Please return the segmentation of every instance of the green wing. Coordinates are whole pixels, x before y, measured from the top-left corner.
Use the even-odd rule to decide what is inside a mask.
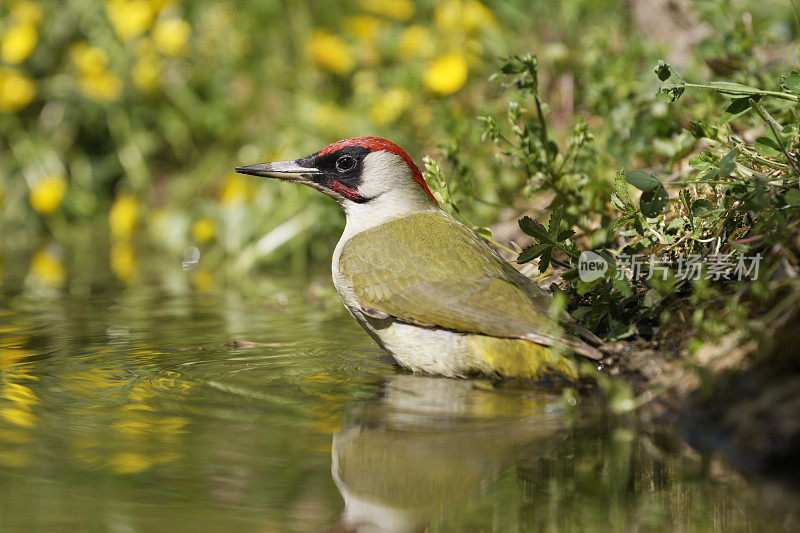
[[[470,230],[442,212],[430,212],[397,219],[356,235],[343,246],[339,262],[340,275],[347,281],[363,310],[373,309],[407,322],[499,337],[520,338],[548,344],[546,333],[553,330],[553,322],[547,315],[550,302],[550,296],[516,270]]]

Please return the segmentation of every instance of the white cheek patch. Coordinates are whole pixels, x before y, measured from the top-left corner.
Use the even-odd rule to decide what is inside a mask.
[[[369,199],[375,198],[389,191],[401,192],[405,190],[412,190],[418,186],[413,180],[412,174],[406,163],[400,156],[384,151],[371,152],[364,158],[360,184],[357,191],[363,197]]]

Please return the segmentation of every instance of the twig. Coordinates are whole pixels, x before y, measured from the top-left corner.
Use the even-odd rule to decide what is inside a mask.
[[[800,181],[800,167],[798,167],[796,162],[786,149],[780,137],[776,128],[777,124],[761,105],[756,102],[750,97],[748,100],[751,106],[762,119],[772,132],[781,150],[786,157],[789,164]]]

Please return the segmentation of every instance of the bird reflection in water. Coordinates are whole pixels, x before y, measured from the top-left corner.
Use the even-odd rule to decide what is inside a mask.
[[[495,389],[490,382],[396,374],[387,381],[379,398],[351,405],[346,412],[342,429],[334,435],[332,445],[332,476],[345,502],[340,527],[346,531],[420,531],[432,521],[445,516],[473,500],[491,487],[503,470],[549,453],[564,437],[564,405],[558,393],[517,389]]]

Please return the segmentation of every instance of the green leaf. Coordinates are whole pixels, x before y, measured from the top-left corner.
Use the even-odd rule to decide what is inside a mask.
[[[473,230],[477,234],[485,239],[492,240],[493,236],[493,233],[491,229],[487,227],[477,227],[473,228]]]
[[[544,273],[546,271],[550,264],[553,248],[554,247],[550,246],[542,253],[540,259],[538,267],[540,273]]]
[[[694,120],[690,122],[689,131],[694,138],[699,140],[705,138],[714,139],[718,139],[718,128],[714,126],[711,126],[704,121],[698,121]]]
[[[654,218],[661,214],[669,199],[668,195],[663,186],[659,182],[659,186],[653,189],[643,192],[640,199],[640,209],[643,215],[649,218]]]
[[[572,237],[575,233],[575,231],[571,229],[567,229],[563,231],[557,236],[557,241],[559,242],[563,242]]]
[[[800,206],[800,189],[791,189],[784,194],[784,198],[787,204],[793,206]]]
[[[781,155],[780,145],[772,138],[763,136],[757,138],[754,144],[754,149],[760,154],[769,157],[776,157]]]
[[[782,76],[781,80],[781,84],[784,89],[797,95],[800,95],[800,73],[794,71],[786,75]]]
[[[731,97],[740,97],[744,95],[755,95],[763,91],[758,88],[732,82],[710,82],[709,85],[715,90],[721,94]]]
[[[548,224],[548,232],[550,236],[552,241],[556,242],[560,229],[561,222],[563,215],[563,205],[554,210],[549,219]]]
[[[526,216],[519,220],[519,225],[523,232],[542,242],[547,242],[552,244],[553,242],[549,234],[542,224]]]
[[[617,198],[628,211],[635,211],[635,206],[630,194],[626,180],[624,170],[620,169],[617,173],[615,180],[615,193]]]
[[[549,248],[552,248],[553,244],[543,243],[537,243],[532,245],[525,248],[519,255],[517,259],[517,263],[527,263],[540,256]]]
[[[661,182],[654,176],[642,170],[635,170],[627,173],[625,178],[628,183],[645,192],[653,190],[661,186]]]
[[[734,149],[729,152],[720,160],[718,165],[719,169],[721,175],[725,176],[730,175],[733,171],[735,167],[735,160],[738,155],[738,149]]]
[[[621,292],[623,296],[628,297],[632,296],[633,292],[630,283],[626,279],[622,279],[614,276],[612,283],[614,287]]]
[[[707,199],[702,198],[694,201],[691,205],[691,211],[693,215],[698,216],[711,211],[714,209],[714,205],[711,201]]]
[[[693,168],[699,170],[704,170],[710,167],[713,163],[713,156],[709,151],[705,151],[689,159],[689,165]]]
[[[661,82],[660,86],[657,93],[657,97],[662,101],[673,102],[677,100],[683,93],[685,89],[685,82],[675,70],[668,64],[660,59],[657,65],[653,70]]]
[[[725,110],[719,120],[719,125],[721,126],[742,115],[750,109],[749,97],[735,99]]]

